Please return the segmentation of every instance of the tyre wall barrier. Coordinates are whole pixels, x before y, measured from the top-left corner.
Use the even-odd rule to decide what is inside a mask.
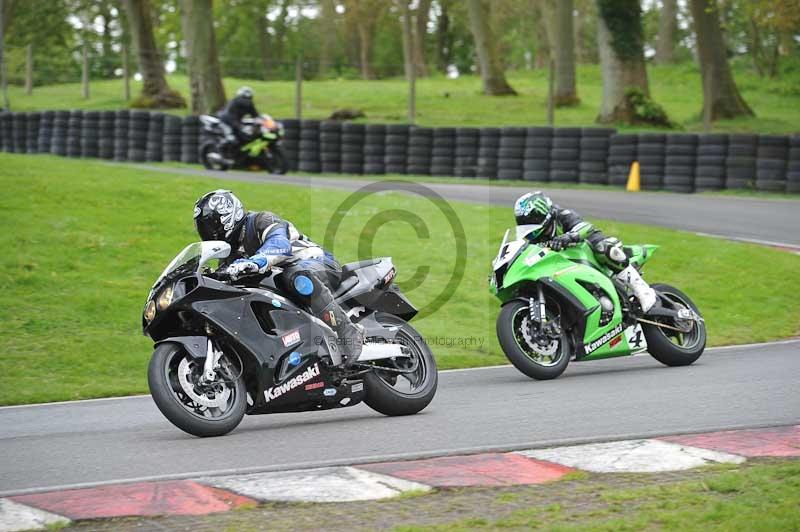
[[[625,186],[633,161],[639,161],[642,189],[687,192],[728,189],[749,189],[773,192],[800,193],[800,135],[645,133],[638,134],[618,133],[611,128],[491,127],[420,127],[401,124],[364,124],[348,122],[284,119],[285,136],[282,145],[292,171],[356,174],[405,174],[565,183],[580,183]],[[200,122],[197,116],[179,117],[162,113],[134,110],[100,111],[0,112],[0,151],[16,153],[48,153],[62,156],[96,158],[141,162],[174,161],[197,164],[204,139]]]

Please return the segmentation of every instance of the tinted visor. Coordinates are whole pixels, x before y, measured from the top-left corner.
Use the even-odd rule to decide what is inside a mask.
[[[211,217],[199,217],[195,219],[195,225],[198,233],[203,241],[220,240],[225,240],[224,228]]]

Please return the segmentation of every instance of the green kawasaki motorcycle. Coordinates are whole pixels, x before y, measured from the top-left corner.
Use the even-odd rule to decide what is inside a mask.
[[[524,239],[509,241],[507,231],[493,264],[493,273],[490,277],[490,290],[503,302],[496,326],[499,341],[508,359],[520,371],[531,378],[543,380],[556,378],[563,373],[571,359],[579,361],[631,355],[647,351],[658,361],[669,366],[690,365],[701,356],[706,344],[706,327],[697,307],[685,293],[667,284],[651,284],[658,296],[658,302],[645,316],[637,300],[622,283],[612,277],[613,272],[597,261],[588,243],[582,242],[557,252],[550,249],[548,243],[534,244]],[[623,247],[631,263],[640,269],[658,247],[653,245]]]

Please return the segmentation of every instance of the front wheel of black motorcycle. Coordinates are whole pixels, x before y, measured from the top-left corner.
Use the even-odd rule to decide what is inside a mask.
[[[707,335],[705,321],[698,321],[665,319],[656,321],[663,322],[666,327],[646,323],[642,323],[642,327],[648,346],[648,352],[657,360],[666,366],[685,366],[694,363],[702,354],[705,348]],[[653,284],[652,288],[658,292],[665,306],[677,310],[689,308],[699,316],[699,309],[687,295],[675,287],[665,284]]]
[[[270,155],[267,168],[270,173],[282,175],[286,174],[289,170],[289,166],[287,157],[281,146],[275,146],[270,149]]]
[[[190,434],[200,437],[210,437],[224,435],[236,428],[241,421],[247,408],[246,389],[238,360],[232,361],[224,354],[220,360],[221,369],[217,370],[217,380],[207,384],[200,383],[205,359],[193,359],[180,344],[166,343],[157,346],[150,361],[148,369],[148,384],[154,402],[165,417],[177,427]]]
[[[421,411],[433,400],[438,384],[438,375],[436,362],[422,335],[401,318],[386,314],[379,314],[376,319],[385,326],[398,327],[396,338],[409,352],[409,358],[399,358],[393,362],[380,362],[397,369],[411,369],[406,373],[400,373],[376,370],[364,375],[366,389],[364,401],[367,405],[378,412],[388,416],[412,415]]]
[[[571,349],[564,332],[559,339],[549,339],[543,342],[534,337],[532,330],[533,324],[530,317],[530,310],[528,301],[516,300],[503,306],[497,320],[496,329],[498,339],[507,358],[520,372],[536,380],[547,380],[556,378],[564,372],[571,359]]]

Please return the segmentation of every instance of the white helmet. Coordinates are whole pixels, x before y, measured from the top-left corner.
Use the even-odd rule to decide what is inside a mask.
[[[248,99],[252,99],[253,97],[253,91],[250,87],[246,86],[243,86],[238,89],[236,93],[236,97],[242,97]]]

